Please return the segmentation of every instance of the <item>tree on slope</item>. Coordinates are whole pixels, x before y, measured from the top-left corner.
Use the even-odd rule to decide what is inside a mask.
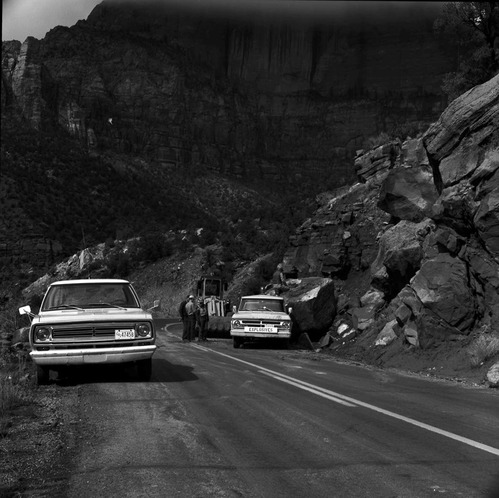
[[[452,38],[458,44],[458,71],[448,74],[444,77],[443,89],[450,99],[454,99],[469,89],[488,80],[498,72],[499,66],[499,2],[446,2],[443,7],[441,16],[434,23],[435,32]]]

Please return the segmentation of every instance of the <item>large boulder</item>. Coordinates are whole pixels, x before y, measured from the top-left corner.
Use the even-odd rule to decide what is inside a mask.
[[[470,277],[467,266],[461,259],[452,257],[449,253],[440,253],[435,258],[425,262],[412,280],[410,285],[422,303],[424,309],[430,311],[435,318],[454,328],[459,332],[468,333],[477,318],[477,306],[475,296],[469,284]]]
[[[379,248],[377,257],[371,266],[371,273],[373,277],[373,285],[391,295],[396,294],[414,275],[420,267],[423,256],[422,242],[427,233],[434,229],[434,225],[431,220],[427,219],[419,223],[415,223],[408,221],[402,221],[386,230],[379,238]]]
[[[416,166],[412,167],[403,166],[390,170],[383,182],[379,194],[378,207],[390,214],[395,218],[417,222],[421,221],[432,213],[432,207],[436,201],[439,195],[434,183],[431,169],[425,166]]]
[[[420,165],[429,166],[428,159],[425,148],[424,147],[422,138],[409,138],[401,145],[401,163],[411,166],[422,166]]]
[[[301,333],[321,333],[327,331],[332,324],[336,314],[336,306],[335,287],[332,279],[315,277],[308,277],[300,280],[299,284],[284,295],[288,303],[292,307],[293,331],[293,335]]]
[[[468,182],[463,182],[443,189],[442,193],[432,208],[431,218],[437,223],[446,225],[454,229],[461,234],[467,236],[471,235],[474,231],[473,219],[478,205],[475,199],[475,194],[474,190]]]

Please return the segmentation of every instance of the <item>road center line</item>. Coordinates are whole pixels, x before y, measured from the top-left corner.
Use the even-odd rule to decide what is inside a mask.
[[[446,437],[497,456],[499,456],[499,449],[441,429],[430,425],[378,407],[358,400],[291,377],[255,364],[226,354],[221,352],[194,344],[193,346],[201,350],[214,353],[255,368],[261,372],[284,381],[302,388],[310,387],[316,395],[319,392],[326,394],[327,396],[334,397],[333,401],[338,402],[338,398],[347,402],[369,409],[412,425]]]
[[[274,378],[281,381],[297,387],[335,402],[351,407],[357,407],[353,404],[330,395],[319,391],[319,390],[312,388],[306,386],[301,384],[301,381],[294,382],[278,375],[273,374],[265,371],[259,370],[259,373],[261,373]]]

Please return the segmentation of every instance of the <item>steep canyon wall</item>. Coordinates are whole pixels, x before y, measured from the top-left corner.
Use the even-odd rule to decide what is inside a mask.
[[[21,45],[3,43],[3,83],[15,97],[24,115],[36,128],[61,125],[94,151],[110,149],[143,157],[166,168],[179,169],[187,167],[210,170],[250,180],[256,178],[312,190],[342,185],[353,178],[353,156],[366,137],[389,131],[414,130],[435,120],[447,104],[440,88],[442,75],[454,68],[454,53],[433,36],[432,27],[438,5],[407,3],[405,9],[395,6],[363,11],[354,6],[346,13],[336,10],[307,15],[266,12],[221,11],[163,8],[102,2],[87,19],[70,28],[56,27],[41,42],[30,37]]]

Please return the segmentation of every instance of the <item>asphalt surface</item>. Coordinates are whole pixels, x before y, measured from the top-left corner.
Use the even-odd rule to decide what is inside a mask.
[[[160,332],[153,364],[153,377],[149,383],[136,382],[132,366],[121,370],[104,370],[80,380],[81,390],[79,442],[66,487],[68,497],[326,497],[422,497],[439,495],[453,497],[499,497],[499,391],[468,387],[343,363],[314,352],[272,349],[261,345],[251,345],[235,350],[229,340],[218,339],[203,343],[181,343],[179,325],[170,325]]]

